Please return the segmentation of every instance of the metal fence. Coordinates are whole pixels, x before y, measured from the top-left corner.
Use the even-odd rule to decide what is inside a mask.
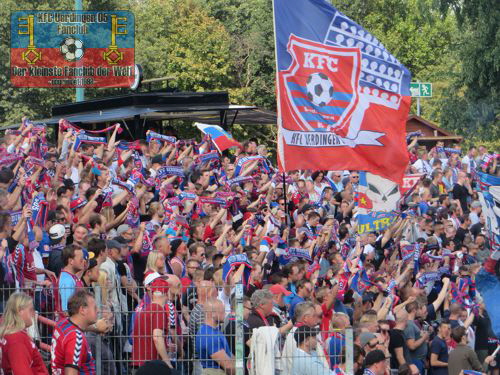
[[[170,362],[178,375],[247,374],[292,374],[294,367],[307,366],[316,366],[318,375],[338,365],[345,374],[353,374],[353,334],[351,328],[343,332],[334,330],[322,331],[312,340],[316,340],[316,349],[309,340],[306,347],[297,348],[295,325],[290,332],[279,332],[277,328],[251,329],[246,319],[250,311],[249,299],[245,298],[243,286],[239,284],[234,286],[216,289],[217,299],[223,301],[223,311],[211,310],[197,301],[198,287],[183,287],[169,295],[166,304],[160,308],[151,308],[151,290],[141,287],[131,293],[121,288],[117,289],[98,285],[86,289],[94,295],[98,309],[98,318],[108,322],[111,327],[105,335],[89,331],[85,334],[95,360],[96,374],[117,375],[135,374],[137,368],[147,361],[160,358],[158,354],[158,340],[164,342]],[[50,363],[53,330],[57,323],[66,318],[63,306],[64,294],[71,294],[71,291],[38,286],[21,290],[33,297],[36,314],[36,322],[28,331],[37,344],[48,367]],[[226,360],[221,359],[222,365],[214,361],[210,354],[221,349],[228,351]],[[15,289],[2,289],[1,313],[9,296]],[[159,328],[163,333],[161,339],[155,338]],[[231,291],[227,297],[224,291]],[[221,367],[227,369],[217,371]]]

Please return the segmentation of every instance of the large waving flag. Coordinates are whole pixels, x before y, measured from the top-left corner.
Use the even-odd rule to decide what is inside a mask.
[[[224,129],[219,126],[215,125],[211,125],[199,123],[195,123],[195,125],[202,133],[210,136],[212,142],[220,153],[221,152],[229,148],[236,147],[240,148],[243,146],[238,142],[228,133]]]
[[[287,171],[297,169],[328,170],[366,170],[400,183],[408,160],[405,137],[405,125],[411,100],[409,88],[411,77],[409,72],[375,37],[341,13],[324,0],[274,0],[274,12],[277,66],[278,120],[278,156],[280,169]]]
[[[476,173],[476,178],[480,191],[478,194],[482,207],[483,214],[485,217],[485,228],[487,231],[491,247],[496,250],[500,250],[500,177],[478,171]]]
[[[378,232],[387,228],[394,222],[397,216],[396,211],[398,207],[401,197],[398,185],[392,181],[371,173],[362,171],[360,173],[359,184],[355,195],[356,217],[358,224],[358,233],[372,232],[376,231]]]

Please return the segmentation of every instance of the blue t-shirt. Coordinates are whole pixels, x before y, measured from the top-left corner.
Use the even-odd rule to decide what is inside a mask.
[[[202,368],[213,368],[217,369],[221,368],[218,363],[211,359],[211,355],[223,349],[229,357],[233,357],[225,336],[221,331],[205,324],[202,324],[198,330],[195,339],[195,346]]]
[[[429,207],[429,205],[425,202],[419,202],[419,205],[420,211],[422,215],[426,213],[428,211]]]
[[[296,294],[296,287],[294,283],[289,283],[287,288],[292,294],[288,296],[283,296],[283,299],[286,305],[290,305],[292,300]]]
[[[436,336],[433,340],[431,344],[430,351],[432,355],[432,353],[437,354],[437,359],[442,362],[448,363],[448,350],[446,342],[442,339],[440,337]],[[448,375],[448,367],[431,367],[431,375]]]
[[[292,299],[290,303],[289,315],[291,319],[292,318],[294,317],[294,312],[296,305],[298,305],[300,303],[306,301],[302,297],[295,295]]]
[[[61,272],[59,279],[59,283],[58,285],[61,303],[61,307],[63,311],[67,311],[67,304],[70,297],[75,293],[76,283],[73,277],[69,273],[65,272]]]
[[[329,338],[328,349],[328,353],[330,361],[330,366],[333,371],[334,366],[339,365],[341,361],[342,348],[345,347],[345,336],[335,331],[333,336]]]

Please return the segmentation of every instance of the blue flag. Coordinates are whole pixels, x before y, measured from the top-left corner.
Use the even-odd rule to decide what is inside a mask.
[[[476,174],[476,179],[481,190],[478,194],[481,203],[483,214],[485,217],[485,226],[490,242],[490,246],[494,249],[500,248],[500,207],[499,209],[500,201],[500,177],[484,173],[478,171]]]
[[[281,172],[297,169],[330,170],[366,170],[398,182],[402,180],[408,161],[405,137],[405,125],[411,99],[409,84],[411,80],[410,72],[385,47],[378,39],[360,25],[340,12],[326,0],[273,0],[276,42],[278,118],[278,159]]]
[[[488,272],[483,267],[477,274],[475,279],[476,283],[476,287],[483,299],[489,316],[491,321],[492,330],[497,338],[500,338],[500,302],[498,296],[500,289],[500,281],[496,275]]]

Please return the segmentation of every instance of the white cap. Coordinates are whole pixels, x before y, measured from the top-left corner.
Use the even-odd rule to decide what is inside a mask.
[[[146,286],[150,284],[155,280],[159,278],[163,278],[167,279],[168,277],[169,276],[159,274],[158,272],[153,272],[145,277],[144,281],[144,285]]]
[[[49,230],[49,235],[52,240],[57,240],[63,238],[66,232],[66,230],[64,226],[60,224],[54,224]]]

